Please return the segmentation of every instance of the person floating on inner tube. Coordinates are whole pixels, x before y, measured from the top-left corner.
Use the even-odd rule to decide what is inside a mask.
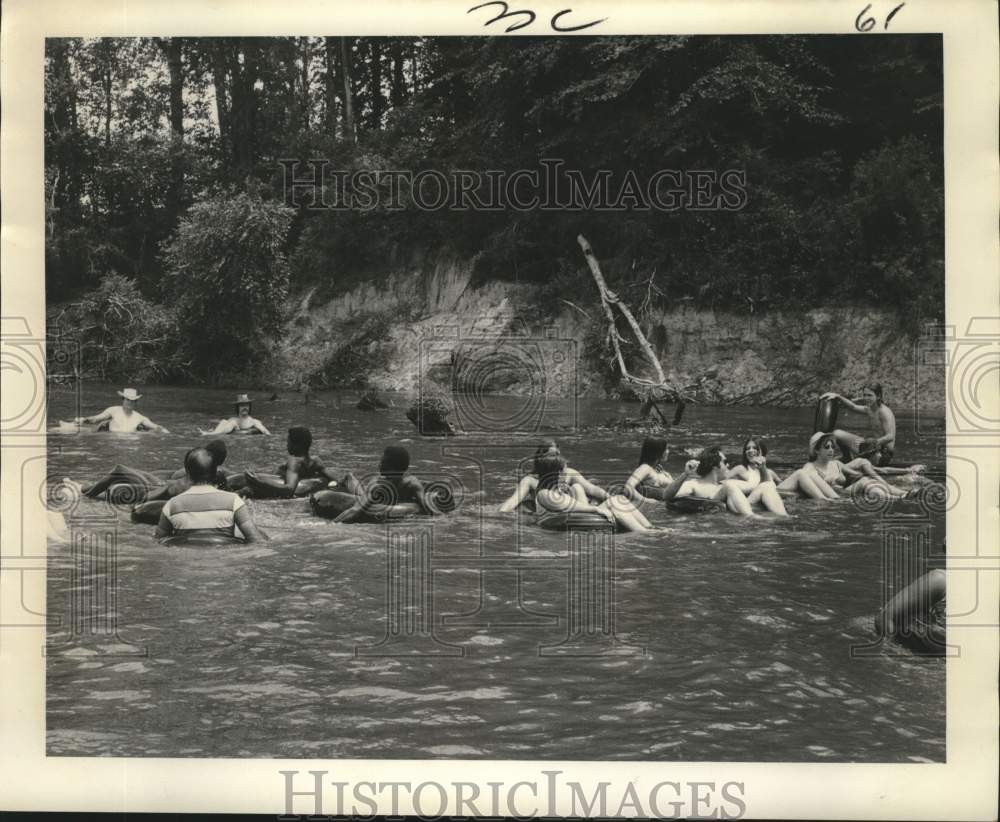
[[[623,530],[637,532],[653,530],[649,521],[626,497],[618,495],[608,497],[598,505],[587,501],[580,486],[574,486],[566,478],[567,467],[565,459],[560,454],[548,454],[537,458],[535,465],[539,475],[535,496],[537,511],[559,513],[580,512],[600,514]]]
[[[883,401],[883,390],[880,383],[874,382],[864,388],[860,398],[850,400],[835,392],[828,392],[822,395],[820,399],[835,399],[854,412],[866,414],[870,425],[876,436],[867,438],[841,429],[836,429],[832,432],[846,460],[850,461],[858,457],[866,458],[882,474],[896,474],[917,473],[923,470],[924,466],[914,465],[907,469],[888,468],[894,454],[896,435],[896,424],[893,412]]]
[[[720,445],[705,448],[699,455],[696,466],[693,459],[686,464],[685,471],[666,488],[664,496],[667,501],[680,497],[693,497],[725,503],[730,511],[745,516],[756,517],[746,496],[740,487],[740,483],[728,481],[729,469],[727,460]]]
[[[73,425],[106,423],[106,429],[98,428],[114,433],[127,433],[141,431],[153,431],[161,433],[170,433],[167,429],[153,422],[147,417],[135,410],[136,403],[143,396],[134,388],[129,387],[117,392],[122,399],[121,406],[110,406],[98,414],[86,417],[78,417],[73,419]]]
[[[342,490],[357,496],[357,501],[352,507],[335,517],[334,521],[340,523],[350,523],[367,520],[370,509],[382,509],[389,505],[415,505],[419,513],[432,515],[440,511],[427,496],[423,482],[409,472],[410,458],[408,450],[403,446],[391,445],[385,447],[379,468],[379,476],[365,488],[349,471],[342,484]]]
[[[268,538],[254,523],[252,515],[242,498],[234,493],[218,489],[214,484],[216,477],[216,462],[207,448],[195,448],[188,452],[185,458],[185,469],[192,487],[166,502],[162,509],[156,531],[157,536],[161,538],[178,535],[190,536],[219,535],[244,538],[246,542],[254,542]]]
[[[645,501],[662,501],[663,491],[673,480],[672,475],[664,469],[662,464],[669,452],[665,439],[648,437],[644,439],[641,448],[638,465],[626,481],[624,489],[626,496],[638,503]]]
[[[63,479],[64,484],[73,487],[83,496],[93,499],[99,498],[113,486],[128,486],[134,490],[136,501],[146,501],[165,500],[177,495],[190,488],[191,483],[184,468],[177,470],[165,469],[150,471],[135,468],[121,464],[115,464],[102,478],[88,485],[81,484],[67,477]],[[225,443],[218,439],[209,442],[204,448],[212,455],[216,468],[215,483],[217,487],[224,488],[231,474],[222,467],[228,453]]]
[[[256,498],[290,498],[294,496],[306,496],[331,482],[336,482],[333,472],[326,468],[321,460],[309,454],[313,436],[308,428],[301,426],[295,426],[288,429],[287,442],[288,457],[286,462],[278,466],[277,474],[259,474],[251,469],[245,472],[247,487]]]
[[[267,435],[271,433],[262,422],[251,416],[252,403],[247,394],[239,394],[234,403],[236,415],[226,419],[221,419],[213,430],[209,431],[199,429],[200,433],[204,435],[229,434],[233,433],[242,434],[263,434]]]
[[[943,654],[946,649],[946,571],[939,567],[927,571],[896,594],[881,610],[875,619],[875,629],[880,636],[892,638],[919,651],[934,654]]]
[[[742,447],[742,463],[731,468],[728,474],[727,481],[740,489],[746,496],[751,506],[759,504],[771,512],[781,516],[788,516],[784,503],[776,487],[780,477],[766,465],[767,447],[766,443],[761,437],[749,437]]]
[[[502,513],[514,512],[522,503],[528,511],[533,511],[535,507],[535,494],[538,487],[538,459],[544,456],[559,455],[559,448],[554,440],[546,439],[541,442],[535,452],[532,472],[521,479],[514,493],[501,504],[499,510]],[[573,487],[579,498],[585,502],[589,499],[603,501],[609,497],[606,491],[588,480],[577,470],[566,466],[564,473],[567,484]]]
[[[855,458],[846,463],[839,460],[840,453],[834,433],[816,432],[809,440],[809,461],[779,484],[777,490],[797,492],[802,496],[820,499],[840,499],[840,490],[850,487],[852,493],[878,494],[894,498],[908,497],[916,493],[918,489],[904,490],[891,485],[881,478],[869,460],[862,458]]]

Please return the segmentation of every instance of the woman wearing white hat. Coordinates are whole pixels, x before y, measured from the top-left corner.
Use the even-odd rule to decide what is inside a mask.
[[[839,490],[851,487],[853,492],[880,494],[895,498],[901,498],[913,493],[891,485],[879,476],[868,460],[860,458],[845,463],[838,459],[840,452],[834,433],[815,432],[810,439],[809,446],[810,460],[778,485],[778,491],[794,491],[804,496],[821,499],[840,499]]]
[[[96,424],[107,423],[107,430],[116,433],[125,433],[146,430],[162,433],[169,433],[167,429],[155,423],[135,410],[135,405],[142,396],[134,389],[130,387],[116,393],[122,398],[121,406],[112,406],[107,408],[99,414],[86,417],[78,417],[73,420],[74,424]]]
[[[236,415],[229,418],[220,420],[214,429],[210,431],[199,429],[200,433],[204,435],[213,435],[234,433],[239,434],[261,434],[270,435],[270,432],[263,423],[251,416],[252,402],[246,393],[238,395],[234,403]]]

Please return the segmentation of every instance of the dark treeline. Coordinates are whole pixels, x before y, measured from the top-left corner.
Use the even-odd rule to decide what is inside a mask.
[[[474,262],[477,276],[541,283],[554,299],[583,271],[575,235],[587,235],[615,283],[647,281],[652,273],[666,303],[760,311],[794,306],[856,304],[896,309],[913,325],[944,315],[941,37],[936,36],[857,36],[478,38],[298,37],[256,38],[49,39],[46,50],[46,282],[50,304],[87,298],[88,319],[106,345],[114,337],[99,292],[131,317],[162,307],[161,340],[175,333],[188,342],[171,368],[224,367],[232,332],[274,334],[283,320],[275,300],[305,286],[319,285],[329,294],[361,277],[376,277],[429,252],[446,250]],[[605,168],[617,182],[631,170],[641,182],[662,169],[746,172],[746,205],[741,211],[647,210],[315,210],[288,208],[280,159],[326,158],[339,170],[536,170],[544,157],[589,174]]]

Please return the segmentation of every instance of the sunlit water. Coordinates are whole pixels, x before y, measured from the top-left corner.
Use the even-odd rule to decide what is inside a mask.
[[[667,532],[616,537],[617,646],[608,655],[549,654],[567,635],[567,538],[495,510],[515,482],[518,460],[530,454],[539,435],[469,434],[447,440],[421,439],[403,416],[405,398],[383,412],[360,412],[350,391],[315,394],[308,406],[297,393],[255,403],[254,411],[277,436],[230,438],[229,467],[272,467],[282,460],[286,427],[304,423],[314,431],[313,452],[338,469],[371,472],[385,443],[398,440],[410,448],[417,476],[460,479],[467,495],[456,513],[433,521],[433,622],[435,638],[416,655],[379,643],[387,634],[386,526],[337,524],[311,517],[306,501],[249,503],[272,541],[262,546],[190,548],[160,546],[151,531],[101,502],[82,501],[73,513],[117,530],[117,584],[111,606],[116,625],[74,622],[104,580],[89,577],[68,543],[50,540],[48,612],[63,621],[49,632],[47,664],[48,751],[52,755],[820,761],[942,761],[945,756],[945,662],[889,647],[890,655],[852,655],[852,647],[873,644],[872,618],[883,600],[882,543],[886,519],[918,527],[929,516],[916,501],[897,502],[886,512],[861,512],[853,502],[790,501],[791,519],[746,521],[727,514],[677,516],[656,505],[646,513]],[[49,476],[92,480],[117,461],[150,469],[180,466],[184,451],[199,439],[194,429],[227,412],[232,393],[205,389],[148,388],[141,409],[173,432],[168,435],[51,434]],[[768,438],[773,463],[801,463],[812,422],[811,409],[690,407],[680,428],[671,430],[669,470],[680,471],[688,450],[719,442],[734,456],[749,432]],[[570,464],[605,485],[624,480],[635,464],[642,435],[590,429],[556,434]],[[593,425],[637,406],[590,400],[547,405],[546,423]],[[918,437],[912,420],[900,414],[897,461],[942,470],[937,438]],[[542,570],[477,572],[469,556],[518,554],[549,561]],[[115,400],[113,386],[86,386],[85,411],[92,413]],[[72,396],[57,391],[50,401],[50,422],[74,415]],[[522,400],[495,398],[489,405],[498,416],[514,416]],[[943,513],[930,511],[934,543],[943,539]]]

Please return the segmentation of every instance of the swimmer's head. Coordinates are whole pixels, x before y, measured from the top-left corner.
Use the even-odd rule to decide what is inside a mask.
[[[252,402],[247,394],[239,394],[234,404],[237,416],[242,417],[250,416],[252,406]]]
[[[835,437],[832,433],[817,432],[812,435],[809,444],[809,457],[810,461],[814,461],[821,452],[830,459],[835,458],[839,451]]]
[[[667,443],[665,439],[648,437],[644,439],[641,448],[639,462],[640,465],[645,464],[655,467],[667,456]]]
[[[132,410],[142,395],[137,392],[135,388],[130,387],[117,392],[120,397],[122,397],[122,407],[126,410]]]
[[[865,386],[862,391],[862,397],[868,402],[874,400],[876,405],[881,405],[883,401],[883,389],[881,384],[877,382],[872,382]]]
[[[535,451],[533,459],[533,473],[539,477],[539,460],[549,456],[559,455],[559,449],[554,439],[544,439],[539,444]]]
[[[752,436],[745,441],[742,447],[742,465],[749,466],[751,458],[755,456],[767,457],[768,449],[766,443],[763,438]]]
[[[205,449],[211,454],[214,460],[216,467],[221,466],[226,460],[228,453],[227,447],[224,441],[220,439],[213,439],[205,445]]]
[[[384,475],[402,475],[408,470],[410,463],[410,455],[408,451],[405,447],[394,445],[390,445],[385,447],[380,463],[380,472]]]
[[[199,447],[187,452],[184,462],[186,472],[193,483],[198,484],[210,483],[215,479],[216,463],[212,454],[207,448]]]
[[[560,454],[552,454],[539,457],[536,461],[536,468],[539,481],[538,490],[550,489],[557,487],[560,481],[560,477],[566,466],[566,461]]]
[[[698,475],[702,477],[707,477],[714,469],[719,469],[721,473],[725,473],[728,469],[728,462],[722,450],[721,446],[715,445],[705,449],[700,453],[698,458],[699,462],[697,470]]]
[[[307,456],[312,443],[312,436],[310,431],[307,427],[301,426],[295,426],[288,429],[287,442],[287,448],[289,455],[302,457]]]

